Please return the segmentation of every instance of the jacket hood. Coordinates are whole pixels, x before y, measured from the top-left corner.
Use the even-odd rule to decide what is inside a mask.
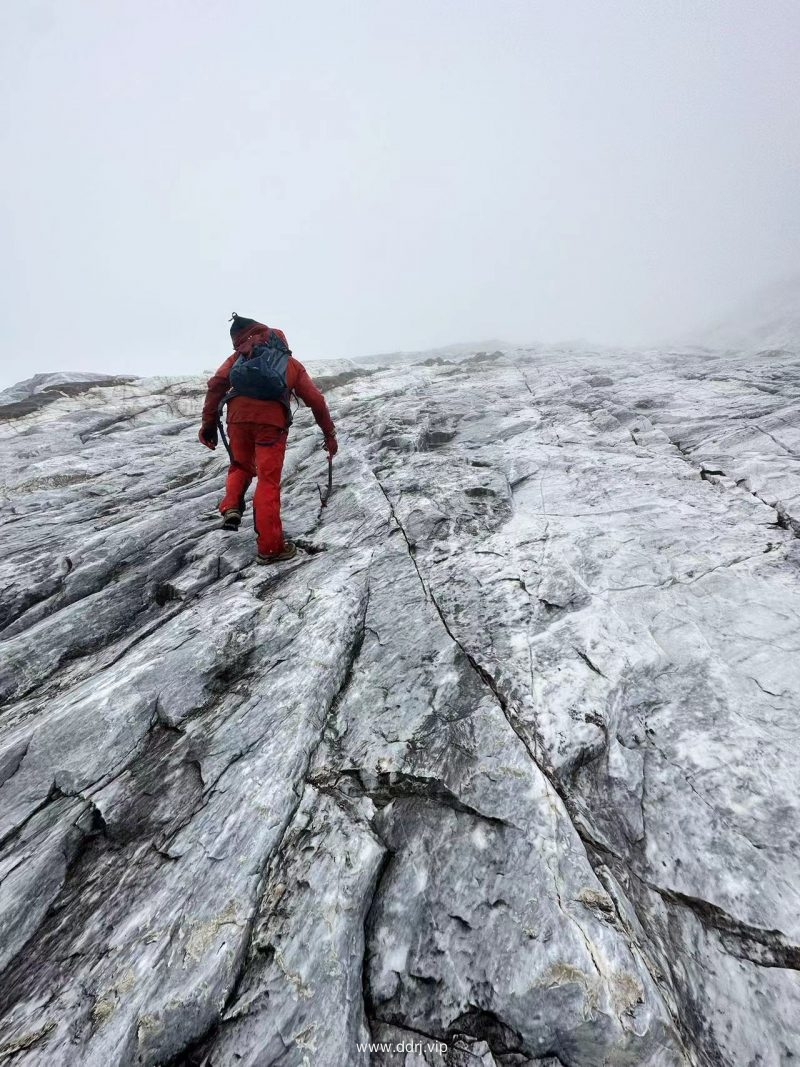
[[[236,356],[245,355],[249,355],[257,345],[267,343],[270,338],[271,331],[269,327],[260,323],[256,323],[240,334],[237,339],[235,349]]]

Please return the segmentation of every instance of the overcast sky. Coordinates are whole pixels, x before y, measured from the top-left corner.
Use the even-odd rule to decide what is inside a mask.
[[[656,341],[718,318],[754,289],[800,267],[800,2],[794,0],[356,0],[5,0],[0,7],[0,237],[3,253],[0,293],[0,386],[49,369],[178,374],[215,366],[228,354],[227,320],[232,310],[283,327],[299,359],[357,355],[493,338],[515,341],[569,339],[628,344]]]

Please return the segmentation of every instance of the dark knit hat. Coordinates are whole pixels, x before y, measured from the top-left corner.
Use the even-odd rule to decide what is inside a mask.
[[[235,311],[232,315],[230,330],[231,339],[235,342],[239,335],[253,326],[258,325],[257,321],[250,318],[239,316]]]

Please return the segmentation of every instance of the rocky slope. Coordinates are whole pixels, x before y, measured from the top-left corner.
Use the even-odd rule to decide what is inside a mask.
[[[323,375],[342,436],[333,495],[325,511],[318,504],[325,459],[306,411],[297,418],[285,467],[285,523],[305,552],[280,568],[255,567],[252,530],[222,534],[215,514],[225,463],[195,442],[202,380],[96,381],[74,377],[35,386],[48,402],[19,407],[31,389],[0,397],[3,488],[0,627],[0,1060],[18,1065],[391,1065],[787,1065],[800,1056],[800,755],[800,361],[787,355],[758,360],[508,350],[505,354]]]

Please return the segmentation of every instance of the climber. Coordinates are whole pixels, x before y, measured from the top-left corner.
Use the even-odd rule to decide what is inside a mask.
[[[293,542],[284,539],[280,513],[280,481],[291,417],[290,398],[293,394],[308,406],[324,435],[324,447],[331,458],[338,451],[335,428],[324,398],[301,363],[292,356],[283,332],[233,313],[230,334],[235,350],[208,381],[199,439],[204,447],[216,449],[222,405],[226,405],[231,461],[228,471],[225,494],[219,506],[223,519],[222,528],[231,531],[238,530],[245,508],[244,496],[253,478],[258,478],[253,500],[254,522],[258,540],[258,564],[268,564],[290,559],[298,552]]]

